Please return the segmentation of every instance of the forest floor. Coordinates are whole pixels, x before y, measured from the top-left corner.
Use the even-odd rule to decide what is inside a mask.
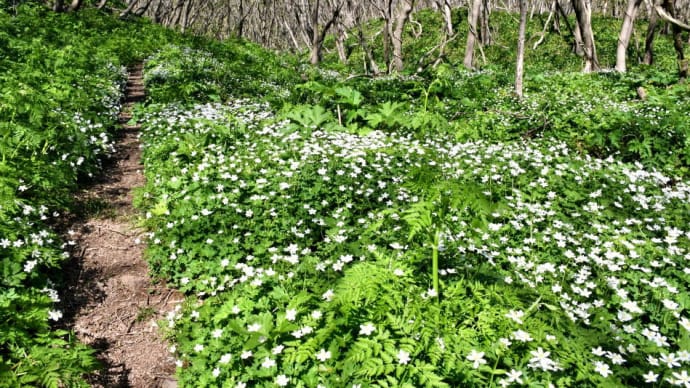
[[[143,253],[145,248],[143,230],[136,227],[136,213],[132,204],[134,189],[145,185],[142,172],[140,143],[138,139],[139,125],[130,125],[132,105],[144,97],[141,65],[130,69],[125,102],[120,118],[122,126],[115,154],[106,162],[103,174],[77,195],[79,214],[72,215],[65,230],[67,240],[73,241],[72,260],[66,267],[65,282],[66,286],[62,296],[65,328],[73,330],[80,341],[96,349],[102,368],[88,378],[93,387],[131,387],[136,388],[175,387],[176,383],[173,377],[175,370],[174,360],[159,332],[157,322],[182,301],[182,295],[150,279]]]

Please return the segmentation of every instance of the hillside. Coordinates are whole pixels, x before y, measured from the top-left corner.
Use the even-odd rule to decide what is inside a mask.
[[[0,379],[8,386],[85,386],[102,384],[104,353],[79,343],[66,310],[70,277],[83,254],[68,232],[75,218],[108,220],[115,205],[97,201],[81,201],[75,193],[111,173],[124,132],[136,127],[141,148],[145,186],[134,188],[136,213],[125,221],[142,229],[149,275],[182,295],[169,312],[156,304],[138,311],[142,320],[165,315],[157,324],[175,361],[178,386],[275,387],[363,387],[546,386],[599,387],[688,385],[690,334],[688,282],[690,191],[690,91],[678,78],[670,35],[658,36],[655,66],[631,65],[628,72],[581,73],[582,59],[570,52],[567,34],[550,33],[539,47],[526,53],[525,97],[513,94],[516,17],[497,11],[492,19],[495,43],[484,48],[486,63],[471,71],[462,66],[463,33],[447,47],[445,59],[435,67],[410,60],[402,73],[376,76],[362,72],[363,54],[354,47],[347,65],[338,60],[330,39],[321,65],[308,65],[308,56],[272,52],[240,39],[217,41],[174,32],[136,18],[125,22],[93,9],[59,15],[37,5],[22,5],[14,11],[0,10],[0,172],[0,350]],[[142,62],[145,98],[134,106],[129,127],[120,125],[129,65]],[[619,21],[594,19],[601,65],[611,64]],[[405,36],[405,58],[422,58],[440,33],[426,27],[417,38],[411,25]],[[543,27],[536,17],[528,26],[528,48],[534,44]],[[438,24],[439,15],[426,11],[414,15],[423,27]],[[456,9],[457,31],[466,31],[465,20]]]

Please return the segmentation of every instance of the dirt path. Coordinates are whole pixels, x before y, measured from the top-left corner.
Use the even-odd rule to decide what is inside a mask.
[[[145,245],[141,243],[143,231],[135,227],[136,213],[132,206],[132,189],[144,185],[138,136],[139,126],[125,124],[130,119],[132,105],[144,97],[142,69],[141,65],[130,69],[125,105],[120,117],[122,124],[122,136],[118,143],[117,152],[107,164],[102,177],[78,195],[81,213],[74,216],[66,237],[75,242],[72,262],[67,266],[66,282],[68,286],[63,296],[66,325],[73,330],[81,341],[96,348],[104,367],[88,379],[94,387],[125,387],[144,388],[177,386],[171,377],[175,370],[174,361],[167,349],[167,345],[160,337],[156,323],[183,298],[178,294],[150,280],[146,263],[142,256]]]

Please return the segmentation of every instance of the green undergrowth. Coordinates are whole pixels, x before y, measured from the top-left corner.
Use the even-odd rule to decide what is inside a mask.
[[[351,49],[351,59],[347,65],[340,64],[333,51],[322,65],[330,71],[317,70],[310,73],[313,81],[303,85],[302,101],[332,106],[331,112],[335,112],[339,99],[319,103],[321,92],[345,86],[363,94],[363,104],[391,102],[401,103],[400,110],[410,112],[412,116],[424,116],[426,131],[431,127],[443,133],[453,133],[461,140],[493,139],[497,140],[540,137],[562,140],[578,150],[602,157],[616,155],[626,161],[639,161],[654,167],[686,172],[690,157],[688,145],[688,98],[690,90],[687,84],[678,84],[676,57],[670,35],[658,35],[655,44],[655,65],[638,65],[644,45],[637,41],[631,42],[628,52],[629,73],[621,74],[612,71],[620,20],[595,16],[593,24],[602,72],[581,74],[582,59],[571,51],[572,37],[562,19],[560,33],[547,28],[543,43],[532,48],[541,35],[546,15],[537,15],[528,22],[526,57],[525,98],[519,101],[513,94],[517,22],[516,15],[496,11],[491,14],[492,43],[475,55],[476,70],[466,70],[462,64],[466,38],[466,9],[457,9],[453,18],[457,36],[447,47],[444,59],[437,67],[426,66],[434,60],[423,60],[420,73],[420,58],[439,42],[443,24],[438,14],[424,11],[413,16],[424,28],[420,31],[416,23],[410,23],[404,37],[406,69],[398,76],[370,77],[362,75],[361,52],[353,34],[347,44]],[[636,20],[636,37],[644,36],[647,26],[645,20]],[[382,60],[383,52],[374,52],[375,58]],[[647,95],[643,101],[639,96],[639,88]],[[370,33],[375,33],[377,24],[373,22]],[[445,123],[439,124],[439,115]],[[410,126],[411,120],[402,120]]]
[[[560,17],[559,29],[553,28],[553,18],[549,28],[543,29],[548,15],[535,13],[527,22],[525,60],[525,70],[528,75],[556,71],[579,71],[584,64],[583,59],[573,54],[573,36],[567,25],[575,26],[574,14],[570,16],[567,23]],[[424,10],[413,14],[413,22],[407,22],[403,37],[404,73],[410,73],[431,67],[439,54],[437,47],[445,28],[441,15],[430,10]],[[514,73],[517,44],[518,15],[495,9],[490,16],[490,43],[476,52],[474,66],[480,69],[500,69],[500,72]],[[599,61],[602,68],[612,68],[615,64],[616,47],[622,20],[594,14],[592,20]],[[326,39],[323,67],[350,73],[363,73],[363,55],[358,39],[357,30],[349,32],[345,44],[348,60],[347,65],[339,62],[334,38]],[[468,30],[466,8],[455,8],[452,14],[455,36],[446,46],[441,62],[455,66],[462,66]],[[669,35],[657,35],[654,46],[656,68],[671,73],[677,70],[673,45]],[[637,67],[644,54],[644,38],[647,28],[647,20],[638,18],[635,23],[635,32],[628,49],[628,66]],[[369,46],[380,69],[385,70],[382,36],[379,32],[383,25],[383,21],[375,20],[364,25],[365,36],[370,39]],[[536,47],[534,46],[543,36],[543,40]]]
[[[145,83],[150,100],[161,103],[166,102],[225,101],[231,96],[244,97],[259,97],[269,102],[278,103],[289,97],[290,93],[279,86],[288,81],[294,82],[297,78],[295,60],[288,56],[281,56],[265,50],[254,44],[244,41],[228,41],[223,43],[204,42],[203,50],[196,50],[187,46],[172,45],[158,50],[156,55],[147,59]]]
[[[173,45],[148,59],[146,70],[153,92],[136,114],[144,126],[142,137],[147,184],[137,199],[149,231],[148,262],[153,273],[182,289],[190,297],[164,321],[182,385],[244,387],[373,387],[536,386],[608,387],[685,384],[689,357],[688,232],[688,89],[664,68],[636,68],[624,75],[607,72],[586,75],[571,71],[531,71],[524,100],[513,97],[508,59],[476,71],[465,71],[453,63],[416,75],[354,76],[344,66],[317,68],[296,64],[302,79],[281,68],[251,96],[244,88],[228,88],[223,79],[241,77],[241,54],[221,60],[214,50]],[[242,44],[229,50],[258,50]],[[648,95],[643,101],[636,92],[641,86]]]
[[[87,386],[82,374],[98,368],[92,350],[78,343],[70,332],[62,329],[70,318],[61,307],[72,302],[61,300],[61,268],[69,257],[70,244],[59,236],[53,228],[66,211],[75,211],[72,196],[74,190],[100,172],[101,162],[113,152],[117,134],[115,129],[126,80],[126,66],[143,59],[164,42],[182,40],[177,35],[144,22],[123,23],[91,9],[75,15],[55,14],[41,5],[21,5],[13,9],[3,6],[0,10],[0,385],[4,387],[44,386],[48,387]]]
[[[497,12],[492,16],[494,44],[485,48],[487,61],[471,72],[461,67],[466,17],[458,10],[453,17],[460,35],[450,46],[445,63],[416,73],[416,60],[438,40],[438,16],[426,11],[414,16],[425,27],[418,38],[405,37],[406,72],[372,78],[358,73],[362,54],[353,49],[350,65],[337,64],[329,54],[320,68],[304,64],[304,58],[272,53],[244,41],[217,42],[178,34],[136,19],[123,23],[90,8],[73,15],[57,15],[41,7],[24,6],[0,13],[0,282],[0,381],[9,386],[81,386],[84,373],[97,368],[92,353],[60,328],[59,277],[70,246],[48,226],[73,206],[70,193],[100,171],[101,160],[112,152],[127,65],[144,60],[147,100],[136,108],[136,119],[142,122],[146,184],[136,199],[149,233],[147,256],[152,274],[181,289],[189,298],[164,320],[182,386],[420,387],[469,386],[605,386],[681,385],[688,380],[690,329],[687,259],[690,252],[688,168],[690,161],[688,85],[679,83],[668,35],[659,37],[655,67],[632,66],[629,73],[580,74],[581,59],[569,52],[567,32],[549,35],[537,50],[528,50],[525,99],[512,95],[515,16]],[[595,20],[601,64],[610,66],[619,22]],[[542,29],[536,17],[530,24],[530,47]]]

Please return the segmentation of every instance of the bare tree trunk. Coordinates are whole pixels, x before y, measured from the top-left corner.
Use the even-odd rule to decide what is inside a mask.
[[[291,27],[287,21],[287,19],[282,20],[284,21],[285,28],[291,40],[296,51],[299,51],[300,47],[300,46],[296,39]]]
[[[480,41],[483,46],[491,45],[492,40],[489,21],[490,19],[490,11],[489,7],[488,0],[482,0],[479,22],[480,22]]]
[[[345,41],[348,35],[345,27],[339,22],[336,29],[335,40],[336,48],[339,58],[340,62],[347,65],[348,59],[348,55],[345,48]]]
[[[70,5],[68,9],[68,12],[74,12],[78,10],[82,5],[82,0],[73,0]]]
[[[580,27],[580,24],[576,21],[573,33],[574,43],[574,51],[577,56],[581,57],[585,57],[585,51],[584,46],[585,46],[582,35],[582,31]]]
[[[186,25],[188,28],[194,26],[199,16],[199,3],[194,3],[194,0],[189,0],[189,7],[187,10]],[[207,32],[210,25],[209,23],[204,23],[202,28],[204,28]]]
[[[633,31],[634,21],[638,10],[642,0],[629,0],[625,13],[624,19],[618,41],[616,57],[616,62],[615,69],[619,72],[626,72],[627,68],[626,66],[627,48]]]
[[[124,10],[119,14],[119,18],[124,18],[130,14],[133,10],[136,5],[137,5],[138,1],[139,0],[130,0],[129,4],[128,5],[125,10]]]
[[[384,14],[384,19],[385,23],[383,31],[383,36],[384,62],[385,62],[389,72],[390,72],[391,54],[391,46],[392,24],[392,16],[393,0],[387,0],[385,9]]]
[[[424,54],[418,59],[416,72],[421,73],[429,64],[424,64],[426,58],[438,50],[438,54],[433,62],[432,67],[436,67],[443,61],[447,44],[456,38],[452,22],[450,3],[448,0],[436,0],[431,4],[440,10],[444,19],[444,25],[440,30],[441,39],[440,43],[436,46],[432,48]]]
[[[364,63],[365,73],[370,73],[374,75],[380,74],[380,70],[378,66],[373,57],[371,50],[367,44],[366,41],[361,23],[358,23],[358,36],[360,44],[364,54]]]
[[[558,0],[553,0],[551,4],[549,14],[542,30],[540,34],[540,38],[534,44],[532,49],[534,50],[542,43],[545,38],[547,33],[547,29],[548,29],[551,23],[551,21],[555,14],[556,14],[557,17],[556,9],[557,5],[556,4]]]
[[[320,0],[316,0],[311,16],[311,48],[310,62],[313,66],[319,63],[321,59],[321,46],[319,40],[319,31],[318,27],[320,6]]]
[[[599,68],[596,52],[596,48],[591,23],[591,0],[572,0],[572,5],[574,9],[584,45],[584,51],[585,65],[583,69],[585,73],[598,70]]]
[[[469,13],[468,18],[469,30],[465,52],[465,55],[463,63],[466,68],[471,69],[473,68],[474,49],[477,39],[477,25],[479,17],[481,6],[482,0],[472,0],[472,6]]]
[[[102,9],[104,8],[107,2],[107,0],[100,0],[99,4],[97,5],[97,9],[101,10]]]
[[[515,93],[519,98],[523,98],[523,84],[524,62],[525,40],[527,16],[527,0],[520,0],[520,19],[518,39],[517,50],[516,70],[515,89]]]
[[[244,16],[244,0],[240,0],[239,3],[239,9],[238,7],[240,17],[237,24],[236,29],[236,35],[237,37],[242,38],[244,33],[244,25],[246,16]]]
[[[318,64],[322,58],[323,43],[327,33],[331,26],[335,23],[339,16],[341,8],[343,3],[339,3],[332,11],[332,13],[329,19],[323,28],[319,29],[319,10],[320,2],[317,0],[312,14],[311,23],[311,33],[312,31],[311,48],[310,63],[314,65]]]
[[[372,51],[367,42],[367,38],[364,32],[363,24],[366,19],[365,11],[361,8],[353,8],[353,16],[354,23],[357,29],[358,41],[363,53],[363,61],[364,73],[369,74],[377,75],[381,72],[374,58]],[[380,14],[384,12],[379,8],[378,10]]]
[[[180,23],[180,32],[185,33],[190,24],[190,16],[194,3],[193,5],[193,0],[188,0],[184,1],[184,6],[182,12],[182,17]]]
[[[675,25],[673,27],[674,47],[676,51],[677,55],[680,82],[683,82],[687,79],[689,67],[688,63],[688,59],[684,57],[684,52],[682,34],[681,35],[682,30],[679,26]]]
[[[396,16],[394,26],[391,37],[392,37],[393,54],[392,69],[399,71],[403,71],[402,42],[402,38],[405,23],[409,20],[410,15],[414,7],[414,0],[403,0],[400,8]]]
[[[454,35],[454,30],[452,22],[452,12],[449,0],[436,0],[436,3],[440,10],[443,16],[447,36],[450,37]]]
[[[162,6],[162,1],[158,0],[156,6],[156,7],[152,13],[152,18],[153,22],[157,23],[161,23],[162,18],[163,20],[163,15],[164,9]]]
[[[153,0],[147,0],[145,4],[139,7],[134,13],[135,16],[142,16],[148,9],[149,8],[152,1]]]
[[[647,65],[652,65],[654,62],[654,54],[653,45],[657,27],[658,23],[658,17],[655,11],[651,5],[650,5],[648,10],[649,14],[648,27],[645,40],[645,52],[643,60],[643,63]]]
[[[420,39],[423,33],[423,30],[424,26],[419,22],[413,18],[413,15],[410,15],[408,19],[409,23],[411,23],[411,31],[415,39]],[[417,28],[419,29],[415,29],[415,26],[419,27]]]
[[[679,72],[680,81],[683,82],[687,78],[688,70],[688,62],[684,55],[684,46],[682,38],[682,33],[683,27],[687,28],[689,27],[677,22],[672,22],[672,29],[674,45],[674,49],[676,50]],[[671,19],[676,20],[675,1],[669,0],[664,0],[663,6],[669,15]],[[664,16],[660,12],[660,16]]]
[[[182,15],[184,11],[183,7],[185,6],[184,0],[177,0],[176,4],[171,12],[170,16],[168,20],[163,22],[168,26],[174,26],[178,25]]]
[[[64,0],[55,0],[53,4],[53,11],[58,12],[62,12],[64,9]]]
[[[553,31],[554,31],[560,35],[561,34],[560,23],[560,16],[559,12],[555,12],[554,14],[553,25]],[[555,0],[554,2],[556,9],[559,8],[558,4],[558,0]]]
[[[558,0],[556,1],[556,5],[560,15],[562,15],[563,20],[565,23],[569,33],[573,36],[574,43],[573,44],[573,51],[576,55],[581,57],[584,56],[583,45],[582,38],[578,23],[576,22],[574,28],[570,23],[568,19],[568,15],[563,7]]]

